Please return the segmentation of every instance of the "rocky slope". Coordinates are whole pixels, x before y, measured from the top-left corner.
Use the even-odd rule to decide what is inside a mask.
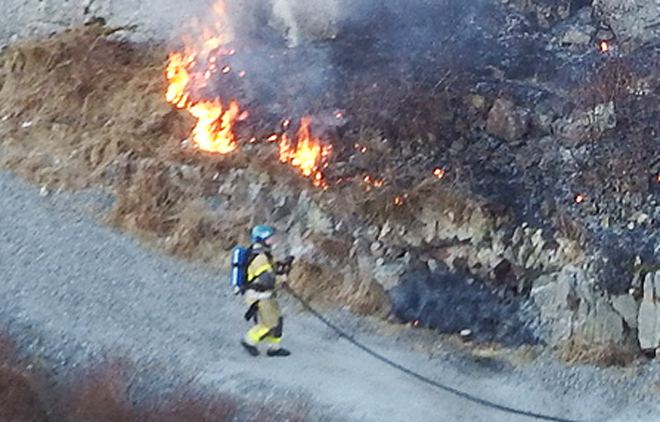
[[[650,70],[658,58],[654,5],[642,0],[626,2],[541,0],[532,2],[476,3],[470,7],[453,8],[450,1],[405,8],[394,0],[375,10],[369,1],[351,5],[348,17],[328,13],[322,32],[306,31],[300,2],[274,2],[273,11],[255,6],[242,18],[266,15],[262,21],[234,30],[262,39],[280,31],[282,44],[303,46],[282,61],[308,57],[320,71],[283,75],[281,91],[264,90],[275,74],[255,72],[255,81],[242,87],[247,101],[262,104],[258,115],[272,124],[274,112],[299,113],[302,106],[320,112],[333,107],[345,108],[352,121],[328,131],[345,143],[364,142],[370,152],[363,155],[343,152],[328,171],[330,178],[389,175],[390,189],[362,196],[347,188],[326,192],[288,183],[255,165],[216,171],[204,166],[175,164],[161,171],[181,180],[213,177],[214,195],[207,195],[207,207],[218,215],[234,209],[251,210],[245,219],[273,223],[286,237],[283,247],[311,265],[301,277],[316,273],[321,280],[331,273],[337,296],[349,298],[357,311],[373,312],[383,308],[385,292],[397,317],[449,333],[467,332],[477,340],[513,344],[544,342],[554,346],[578,337],[592,343],[651,349],[660,347],[660,310],[657,305],[659,195],[655,107],[660,78]],[[138,25],[130,36],[136,40],[171,39],[171,34],[186,32],[184,23],[212,6],[201,1],[182,9],[178,2],[96,1],[83,3],[44,1],[32,6],[10,1],[0,38],[11,42],[28,34],[56,32],[72,22],[102,17],[112,26]],[[334,94],[287,105],[287,99],[313,89],[323,93],[331,82]],[[446,13],[447,25],[439,29],[431,22],[418,23],[417,18],[427,12]],[[369,72],[356,71],[355,50]],[[313,44],[318,40],[328,41],[331,54]],[[608,53],[597,51],[599,41],[610,41]],[[399,26],[377,24],[407,16]],[[431,176],[433,168],[448,172],[441,180]],[[316,78],[328,69],[340,77]],[[392,100],[382,107],[373,107],[384,97]],[[406,206],[392,206],[394,195]],[[170,236],[159,240],[164,244],[177,241]],[[455,57],[445,64],[434,57]],[[121,172],[123,163],[113,163],[113,170]],[[136,164],[150,171],[148,161]],[[365,137],[365,129],[377,131]]]

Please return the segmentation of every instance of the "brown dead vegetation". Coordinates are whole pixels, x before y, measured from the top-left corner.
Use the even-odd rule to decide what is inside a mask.
[[[179,422],[183,421],[214,422],[245,420],[268,422],[287,420],[300,422],[315,420],[309,413],[307,403],[287,403],[277,406],[249,402],[224,394],[212,394],[196,391],[186,386],[181,386],[172,393],[154,398],[141,398],[131,397],[131,384],[139,370],[126,360],[116,360],[74,373],[74,381],[69,385],[57,380],[45,369],[36,370],[26,361],[17,360],[14,356],[12,344],[3,337],[0,340],[0,420],[18,422]]]
[[[568,365],[584,364],[602,367],[613,367],[611,366],[623,367],[631,365],[639,356],[638,352],[624,346],[616,344],[597,344],[588,341],[580,336],[574,335],[560,343],[556,348],[556,352],[558,359]]]
[[[278,178],[278,182],[293,187],[308,187],[310,182],[284,170],[273,155],[261,151],[248,157],[240,151],[228,156],[210,156],[182,146],[181,141],[189,136],[193,123],[188,115],[175,109],[164,100],[166,51],[163,47],[127,44],[106,38],[96,27],[76,28],[45,39],[25,41],[12,46],[0,55],[0,103],[1,165],[48,191],[100,187],[112,193],[115,199],[113,209],[104,217],[109,224],[133,234],[158,250],[186,259],[205,263],[215,268],[225,268],[230,249],[237,244],[247,242],[247,229],[268,212],[258,209],[233,209],[231,213],[216,211],[207,206],[207,200],[217,197],[218,179],[226,177],[234,169],[252,167]],[[334,268],[302,265],[298,269],[298,287],[305,290],[303,283],[315,284],[308,289],[364,313],[383,308],[387,302],[384,294],[375,285],[333,286]],[[338,242],[326,239],[320,243],[322,248],[345,254]]]

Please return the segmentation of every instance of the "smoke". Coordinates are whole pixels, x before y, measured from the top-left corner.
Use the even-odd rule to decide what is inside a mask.
[[[544,35],[528,35],[539,31],[532,21],[492,0],[339,0],[227,0],[228,24],[233,34],[232,46],[238,52],[224,62],[237,72],[245,72],[245,78],[237,79],[234,74],[217,76],[214,86],[217,92],[237,100],[274,128],[284,119],[298,120],[302,115],[329,116],[337,109],[346,110],[352,122],[371,120],[390,137],[415,136],[399,128],[406,124],[394,120],[391,116],[401,116],[401,120],[414,119],[420,133],[439,133],[439,123],[451,110],[419,103],[437,101],[434,96],[451,86],[489,83],[498,79],[530,79],[557,78],[552,56],[543,56]],[[423,109],[419,114],[405,115],[413,108]]]
[[[229,4],[238,53],[232,59],[232,65],[248,74],[242,93],[252,102],[262,104],[270,114],[282,113],[288,117],[348,106],[342,99],[356,77],[387,73],[391,80],[404,79],[413,74],[420,79],[435,83],[450,65],[465,64],[483,59],[489,47],[488,38],[495,37],[483,29],[492,27],[495,9],[482,1],[463,2],[458,0],[321,0],[235,0]]]

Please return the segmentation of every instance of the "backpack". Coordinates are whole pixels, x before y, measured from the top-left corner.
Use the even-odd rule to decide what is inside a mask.
[[[231,269],[230,284],[236,293],[240,292],[240,291],[245,284],[247,276],[248,256],[249,254],[247,249],[241,246],[237,246],[233,248],[231,256]]]
[[[241,246],[237,246],[233,248],[231,256],[231,268],[230,284],[236,294],[242,293],[247,282],[247,268],[257,255],[253,251],[251,246],[247,248]]]

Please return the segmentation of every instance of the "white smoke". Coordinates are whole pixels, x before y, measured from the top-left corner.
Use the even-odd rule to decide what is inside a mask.
[[[333,38],[336,34],[340,8],[337,0],[325,0],[321,1],[311,0],[272,0],[272,26],[280,31],[286,39],[288,47],[295,47],[305,41]]]

